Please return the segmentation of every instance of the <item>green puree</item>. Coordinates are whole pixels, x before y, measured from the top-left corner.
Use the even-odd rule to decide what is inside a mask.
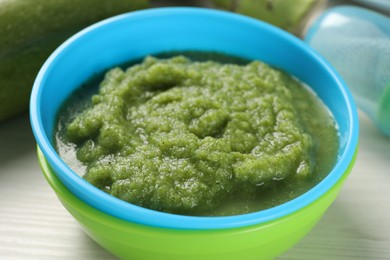
[[[57,147],[66,162],[72,152],[63,152],[72,149],[79,164],[78,170],[88,182],[116,197],[144,207],[167,212],[192,215],[225,215],[245,213],[274,206],[296,197],[314,185],[327,174],[335,162],[338,146],[337,132],[333,119],[322,103],[305,87],[288,75],[259,61],[254,61],[245,65],[225,64],[212,61],[194,62],[182,55],[164,59],[148,57],[141,62],[124,70],[118,67],[108,71],[100,85],[98,92],[88,99],[75,115],[60,117]]]

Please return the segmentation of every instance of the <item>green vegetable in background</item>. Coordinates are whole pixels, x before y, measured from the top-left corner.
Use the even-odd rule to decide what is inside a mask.
[[[114,15],[142,8],[149,7],[148,0],[0,0],[0,122],[27,110],[31,88],[36,75],[44,62],[57,46],[70,36],[81,29],[95,22]]]
[[[232,11],[253,17],[270,23],[288,31],[297,34],[301,27],[303,22],[312,8],[324,0],[213,0],[214,4],[216,7]]]

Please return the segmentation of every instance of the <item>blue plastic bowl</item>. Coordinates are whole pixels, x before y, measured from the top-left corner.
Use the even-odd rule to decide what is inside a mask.
[[[159,8],[125,14],[108,19],[91,26],[70,38],[53,53],[41,69],[34,84],[31,96],[30,112],[32,128],[38,145],[51,168],[63,184],[77,197],[87,204],[107,214],[130,222],[153,227],[172,229],[197,230],[237,228],[276,220],[300,210],[317,200],[333,187],[347,171],[357,148],[358,136],[358,122],[356,109],[350,93],[341,79],[328,63],[303,42],[291,35],[277,28],[257,20],[231,13],[207,9],[191,8]],[[338,125],[340,134],[340,144],[337,164],[325,179],[309,191],[297,198],[279,206],[259,212],[235,216],[221,217],[191,217],[158,212],[133,205],[113,197],[94,187],[80,177],[68,167],[58,155],[53,144],[53,133],[57,112],[62,104],[79,86],[93,75],[121,63],[148,55],[168,51],[185,51],[183,50],[216,51],[251,59],[258,59],[288,72],[310,86],[324,102],[333,114]]]

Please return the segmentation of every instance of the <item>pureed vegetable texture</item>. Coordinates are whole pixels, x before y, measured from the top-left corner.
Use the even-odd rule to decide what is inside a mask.
[[[156,210],[189,215],[226,215],[246,213],[274,206],[298,196],[320,181],[331,169],[336,160],[338,140],[335,124],[327,109],[311,92],[290,76],[256,60],[246,65],[224,64],[211,61],[195,62],[183,56],[176,56],[168,59],[145,58],[143,62],[125,69],[115,68],[107,72],[97,93],[81,102],[70,100],[59,118],[56,140],[59,153],[69,165],[83,165],[75,168],[87,181],[106,192],[131,203]]]

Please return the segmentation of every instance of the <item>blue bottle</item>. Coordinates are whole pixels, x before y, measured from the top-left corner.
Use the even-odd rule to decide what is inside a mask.
[[[362,8],[349,6],[343,6],[330,9],[324,13],[315,21],[306,34],[305,41],[316,50],[330,62],[342,76],[349,87],[359,108],[367,114],[368,114],[380,131],[386,135],[390,136],[390,18],[379,13]]]

